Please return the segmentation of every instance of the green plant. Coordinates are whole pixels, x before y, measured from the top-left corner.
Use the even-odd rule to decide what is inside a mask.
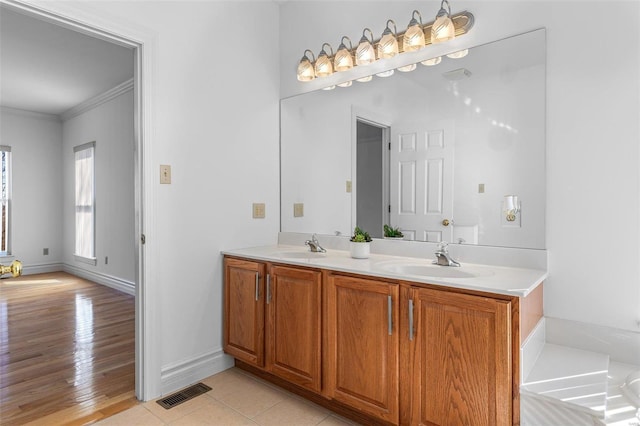
[[[398,227],[394,228],[386,224],[384,226],[384,236],[387,237],[402,237],[404,236],[402,232],[400,231]]]
[[[350,240],[354,242],[368,242],[372,241],[371,237],[370,237],[369,233],[361,229],[360,227],[356,226],[354,230],[354,233]]]

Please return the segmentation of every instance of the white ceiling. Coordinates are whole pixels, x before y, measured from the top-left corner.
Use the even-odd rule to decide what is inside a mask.
[[[57,115],[132,78],[134,70],[134,50],[76,32],[51,23],[15,12],[4,7],[0,7],[0,106]]]

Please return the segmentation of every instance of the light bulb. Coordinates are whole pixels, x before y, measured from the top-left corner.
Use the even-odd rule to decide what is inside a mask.
[[[356,80],[356,81],[361,82],[368,82],[372,80],[373,78],[373,76],[371,75],[357,79]]]
[[[421,62],[423,65],[428,66],[434,66],[438,64],[442,61],[442,57],[441,56],[437,56],[439,57],[432,58]]]
[[[391,70],[384,71],[376,74],[376,76],[381,77],[388,77],[394,74],[394,70],[393,69],[389,69]]]
[[[457,59],[465,57],[468,53],[468,49],[463,49],[465,50],[462,50],[448,54],[446,56],[453,59]]]
[[[406,31],[403,38],[403,51],[407,52],[419,50],[425,46],[425,37],[422,22],[421,14],[416,10],[414,10],[410,22]],[[415,19],[416,13],[419,17],[419,21]]]
[[[369,28],[364,28],[362,37],[356,50],[356,64],[360,66],[370,64],[376,61],[375,50],[373,46],[373,34]],[[369,31],[370,35],[370,39],[366,38],[365,31]]]
[[[308,50],[305,50],[304,54],[299,63],[297,69],[297,77],[298,81],[304,82],[313,80],[315,78],[315,74],[314,67],[312,63],[307,56],[306,54],[308,51],[315,60],[312,52]]]
[[[324,48],[327,45],[331,51],[332,55],[333,53],[331,47],[328,43],[324,43],[321,51],[319,55],[315,64],[315,71],[316,77],[325,77],[333,74],[333,66],[331,61]]]
[[[378,44],[378,59],[386,59],[391,58],[395,56],[399,53],[399,49],[396,34],[397,33],[395,23],[393,20],[388,20],[387,25]],[[392,32],[389,26],[390,23],[394,25],[394,31]]]
[[[410,72],[415,70],[417,66],[417,64],[413,63],[415,64],[411,64],[404,66],[398,67],[397,70],[403,72]]]
[[[337,84],[338,87],[350,87],[352,85],[352,81],[350,79],[349,81],[345,81],[347,82]]]
[[[352,48],[351,41],[347,36],[343,36],[337,52],[334,59],[334,68],[336,72],[346,71],[354,67],[353,57],[351,53]],[[345,38],[350,42],[350,48],[348,49],[344,43]]]
[[[451,18],[450,7],[448,0],[442,0],[441,7],[432,26],[431,33],[431,43],[437,43],[447,41],[455,38],[455,27]],[[448,11],[444,9],[444,4],[446,3]]]

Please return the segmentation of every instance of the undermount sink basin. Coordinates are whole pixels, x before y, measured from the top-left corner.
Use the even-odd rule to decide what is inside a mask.
[[[490,271],[467,266],[456,267],[442,266],[421,262],[417,262],[391,261],[389,262],[382,262],[376,266],[381,270],[397,274],[403,275],[438,278],[476,278],[484,276],[489,276],[494,274]]]
[[[292,251],[288,252],[279,252],[275,254],[281,258],[294,259],[309,259],[325,257],[326,253],[306,251]]]

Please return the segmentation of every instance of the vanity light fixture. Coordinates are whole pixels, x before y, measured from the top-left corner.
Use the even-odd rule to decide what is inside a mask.
[[[397,38],[397,30],[395,22],[390,19],[387,22],[386,27],[378,44],[378,59],[388,59],[396,56],[399,52],[399,48]],[[376,74],[376,76],[383,77],[387,77],[394,74],[394,70],[390,69]],[[394,29],[392,32],[389,25],[393,23]]]
[[[315,62],[315,57],[312,51],[308,49],[304,51],[303,56],[300,61],[297,70],[297,79],[304,82],[313,80],[315,77],[315,72],[313,62]],[[311,61],[307,55],[308,51],[313,59]]]
[[[376,61],[375,49],[374,48],[373,33],[369,28],[365,28],[356,51],[356,63],[358,66],[367,65],[372,63]],[[366,35],[367,30],[370,35],[370,40]]]
[[[438,43],[450,40],[455,38],[455,29],[453,21],[451,18],[451,12],[448,0],[442,0],[440,9],[436,16],[435,22],[433,24],[431,30],[431,43]],[[447,10],[444,9],[445,2],[447,6]]]
[[[520,203],[517,195],[505,195],[503,202],[503,211],[508,222],[512,222],[516,221],[517,215],[520,211]]]
[[[406,31],[398,33],[394,19],[388,19],[380,40],[374,40],[371,28],[365,28],[355,50],[349,37],[343,35],[339,48],[334,56],[332,46],[325,42],[316,60],[310,50],[305,50],[304,54],[298,65],[297,74],[297,79],[303,82],[310,81],[316,78],[325,77],[337,72],[347,71],[356,66],[365,66],[373,63],[380,59],[390,59],[402,53],[416,51],[434,43],[442,42],[467,33],[474,25],[474,16],[466,11],[451,15],[449,0],[442,0],[440,9],[434,21],[426,24],[422,24],[422,17],[420,11],[414,10]],[[421,61],[426,66],[437,65],[441,60],[441,56]],[[416,69],[416,63],[397,67],[399,71],[408,72]],[[446,55],[452,58],[465,57],[467,49]],[[395,71],[391,69],[374,74],[381,77],[391,76]],[[355,79],[359,82],[371,81],[372,74]],[[352,86],[352,80],[337,85],[343,87]],[[345,40],[349,40],[349,47],[346,46]]]
[[[395,56],[399,53],[399,48],[397,38],[397,30],[395,22],[390,19],[387,22],[386,27],[384,31],[378,44],[378,59],[386,59],[391,58]],[[393,23],[394,29],[392,32],[389,25]]]
[[[425,36],[422,22],[422,18],[420,12],[415,9],[412,14],[412,18],[405,33],[403,37],[403,52],[415,51],[421,49],[425,46]],[[417,13],[419,20],[418,22],[415,17]]]
[[[333,56],[333,50],[328,43],[323,43],[321,51],[315,63],[315,73],[316,77],[325,77],[333,74],[333,67],[332,62],[324,49],[327,45],[331,52],[331,56]]]
[[[334,68],[336,72],[344,71],[350,69],[354,66],[352,53],[351,53],[353,49],[350,38],[346,36],[343,36],[341,43],[337,52],[334,59]],[[352,81],[350,80],[345,82],[337,84],[337,86],[342,87],[349,87],[352,85]],[[349,41],[350,49],[347,49],[344,43],[345,38]]]
[[[334,68],[336,72],[346,71],[353,68],[354,64],[353,57],[351,52],[353,48],[350,37],[343,36],[340,44],[335,56],[334,61]],[[350,47],[348,50],[344,42],[346,38],[349,43]]]

